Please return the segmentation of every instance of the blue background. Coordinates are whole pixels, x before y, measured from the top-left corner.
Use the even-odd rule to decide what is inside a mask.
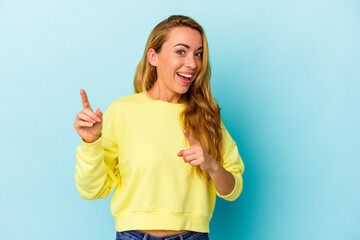
[[[1,156],[0,179],[0,239],[73,239],[115,239],[114,221],[109,210],[109,199],[90,201],[81,199],[74,185],[75,151],[80,140],[72,125],[77,113],[82,109],[79,91],[83,87],[87,92],[92,106],[105,111],[111,102],[120,97],[133,93],[133,76],[150,32],[155,25],[172,14],[184,14],[192,17],[204,27],[209,42],[212,71],[212,89],[221,108],[224,122],[237,144],[245,165],[243,194],[233,203],[218,198],[213,218],[210,224],[210,239],[360,239],[360,136],[359,122],[360,118],[360,1],[321,1],[256,0],[248,1],[152,1],[32,0],[0,0],[0,121],[1,133],[0,148]]]

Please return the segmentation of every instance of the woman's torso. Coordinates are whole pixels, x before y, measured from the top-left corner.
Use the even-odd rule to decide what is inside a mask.
[[[119,169],[119,181],[111,201],[111,211],[115,218],[116,228],[119,232],[131,229],[140,231],[155,236],[167,236],[181,234],[189,230],[201,232],[207,232],[210,218],[214,207],[215,189],[196,175],[192,175],[192,167],[176,155],[182,149],[188,148],[179,119],[179,115],[184,107],[164,102],[153,101],[142,94],[133,94],[117,100],[110,106],[105,115],[109,121],[104,121],[103,135],[105,140],[112,139],[116,148],[117,160],[111,168]],[[182,230],[168,230],[170,229],[184,229]]]

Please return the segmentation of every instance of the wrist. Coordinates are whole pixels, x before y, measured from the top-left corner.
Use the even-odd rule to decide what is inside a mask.
[[[83,142],[88,143],[88,144],[93,143],[99,140],[101,136],[101,134],[100,132],[99,136],[94,136],[90,138],[85,139],[87,138],[81,138]]]
[[[211,166],[208,172],[209,172],[210,176],[211,175],[215,174],[218,170],[220,166],[220,165],[214,158],[211,165]]]

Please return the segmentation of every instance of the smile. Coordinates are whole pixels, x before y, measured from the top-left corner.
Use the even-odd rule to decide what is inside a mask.
[[[177,73],[177,75],[190,79],[191,79],[193,75],[189,74]]]
[[[191,83],[191,79],[193,75],[191,74],[176,73],[182,82],[186,84],[190,84]]]

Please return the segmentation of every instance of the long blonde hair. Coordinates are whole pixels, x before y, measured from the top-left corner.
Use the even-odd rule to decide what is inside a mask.
[[[209,56],[207,40],[203,29],[199,24],[192,19],[188,17],[180,15],[173,15],[158,24],[151,32],[146,44],[143,56],[136,70],[134,78],[134,86],[137,93],[148,90],[153,86],[157,79],[156,68],[149,63],[146,56],[150,48],[154,49],[156,53],[159,53],[163,44],[167,39],[168,34],[171,29],[177,27],[189,27],[199,31],[202,37],[203,51],[201,70],[194,80],[186,93],[181,96],[180,103],[185,103],[185,109],[180,115],[183,125],[182,127],[198,140],[204,148],[217,162],[222,163],[223,139],[222,135],[220,109],[212,94],[210,87],[210,81],[211,71],[209,61]],[[203,179],[210,180],[208,173],[203,171],[198,165],[194,168],[191,169],[193,174],[195,168],[197,175]]]

